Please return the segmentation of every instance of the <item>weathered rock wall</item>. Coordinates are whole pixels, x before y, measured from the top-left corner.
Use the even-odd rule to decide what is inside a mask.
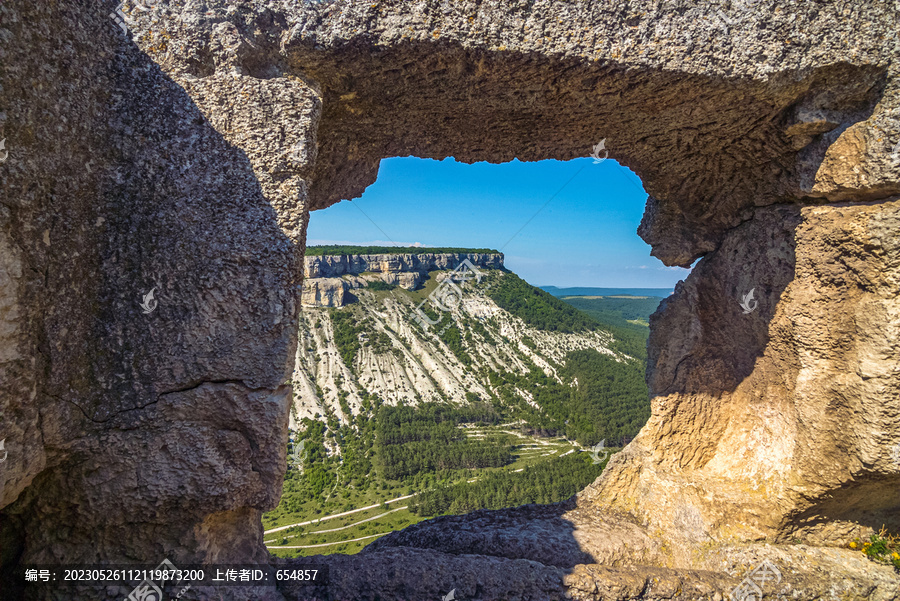
[[[800,434],[811,389],[798,396],[799,382],[828,382],[836,366],[820,361],[792,381],[791,370],[806,353],[831,355],[835,340],[814,341],[794,320],[808,315],[813,298],[791,295],[797,261],[814,261],[823,244],[804,247],[805,256],[793,255],[800,233],[787,229],[784,213],[836,202],[876,202],[871,210],[889,220],[891,199],[900,192],[899,160],[890,151],[900,135],[900,90],[897,83],[897,7],[887,2],[853,3],[764,2],[723,5],[679,2],[585,3],[555,2],[416,2],[400,3],[328,2],[309,7],[256,8],[241,15],[211,11],[241,35],[256,68],[264,59],[317,81],[325,99],[311,201],[316,208],[356,195],[373,179],[380,157],[408,154],[466,161],[582,157],[599,137],[605,137],[612,156],[638,171],[651,195],[640,232],[663,262],[687,266],[703,255],[700,266],[655,322],[650,379],[657,409],[646,436],[661,422],[653,447],[662,468],[624,467],[609,472],[615,508],[660,516],[638,484],[626,488],[623,479],[656,484],[654,470],[669,474],[687,467],[686,483],[717,452],[727,456],[708,477],[735,481],[736,490],[715,501],[718,492],[665,494],[675,513],[702,528],[676,528],[684,519],[660,518],[659,525],[674,533],[718,539],[775,538],[804,530],[794,520],[827,491],[859,478],[894,482],[890,463],[849,467],[863,458],[841,443],[845,467],[840,476],[809,472],[798,481],[801,455],[823,459],[823,447],[801,453],[791,436]],[[853,253],[874,269],[881,260],[877,245],[860,232],[860,239],[831,251],[832,261]],[[760,425],[750,438],[728,430],[749,426],[750,398],[762,398],[760,411],[783,414],[777,424]],[[869,524],[897,510],[894,501],[858,502],[855,516]],[[855,437],[897,436],[897,424],[853,422]],[[198,66],[178,55],[154,53],[170,72],[203,75]],[[738,301],[754,287],[763,308],[741,322]],[[894,382],[888,377],[875,399],[896,414]],[[270,28],[254,27],[263,20],[286,23],[276,49]],[[770,331],[784,314],[789,334],[783,341]],[[216,27],[190,27],[191,34],[217,39]],[[885,308],[878,328],[892,327],[891,309]],[[803,384],[828,399],[830,387]],[[882,348],[880,368],[892,373],[887,353]],[[859,329],[846,332],[853,339],[870,336]],[[886,262],[887,282],[893,281],[891,261]],[[855,294],[842,298],[850,312]],[[753,453],[744,450],[751,439],[758,447]]]
[[[900,528],[900,464],[893,457],[900,438],[898,423],[900,396],[900,301],[897,294],[900,281],[900,198],[885,201],[813,206],[784,205],[756,210],[754,217],[728,234],[722,245],[698,264],[691,275],[651,318],[649,383],[653,397],[653,418],[600,481],[581,495],[581,501],[603,508],[629,509],[655,530],[682,535],[696,542],[762,540],[841,545],[886,526],[891,532]],[[759,306],[747,314],[739,300],[752,289]]]
[[[266,559],[259,514],[277,504],[283,475],[290,388],[284,385],[295,349],[306,208],[302,169],[282,170],[277,184],[258,165],[271,163],[268,151],[236,146],[215,127],[225,129],[135,45],[109,15],[113,4],[18,2],[0,5],[3,130],[8,157],[0,166],[0,434],[9,455],[0,465],[0,597],[21,599],[6,570],[19,563],[134,561],[155,565],[167,557],[176,563]],[[314,90],[298,82],[292,87],[255,81],[246,85],[248,119],[228,122],[237,138],[267,122],[306,140],[314,140],[320,101]],[[105,598],[96,593],[70,591],[67,598]],[[279,205],[276,190],[286,190],[289,206]]]
[[[658,551],[643,557],[683,567],[706,541],[796,538],[827,543],[881,521],[897,524],[897,471],[885,451],[900,436],[896,231],[900,170],[890,151],[900,138],[899,9],[891,0],[775,2],[497,0],[160,2],[147,12],[126,3],[134,44],[108,15],[114,4],[21,2],[2,4],[2,134],[10,157],[0,165],[0,434],[10,455],[0,466],[0,560],[5,570],[22,562],[124,560],[235,561],[265,558],[258,515],[277,500],[284,463],[288,399],[284,382],[294,351],[307,210],[357,196],[375,177],[380,158],[411,155],[468,161],[583,157],[603,137],[613,157],[635,170],[651,194],[640,232],[667,265],[700,264],[653,321],[650,375],[655,411],[646,429],[568,516],[574,533],[546,526],[608,561],[637,562],[629,551],[598,543],[609,522],[633,523]],[[434,528],[431,553],[427,561],[404,560],[404,578],[389,578],[388,565],[417,551],[375,553],[345,566],[329,594],[369,597],[376,579],[380,598],[426,598],[454,574],[466,574],[457,596],[541,598],[559,583],[513,590],[532,561],[481,546],[490,561],[440,543],[455,534]],[[861,571],[835,553],[826,563],[794,561],[794,570],[821,575],[798,598],[817,598],[855,582],[845,599],[896,599],[885,572]],[[579,578],[565,585],[576,598],[596,598],[614,575],[592,567],[565,567]],[[544,526],[498,515],[495,539],[540,536]],[[758,310],[743,316],[736,304],[751,286],[761,301]],[[159,306],[145,315],[138,303],[153,288]],[[651,575],[626,596],[649,595]],[[784,562],[808,550],[776,550]],[[3,596],[21,597],[4,577]],[[541,578],[559,578],[557,569],[540,569]],[[729,576],[708,589],[723,592]]]

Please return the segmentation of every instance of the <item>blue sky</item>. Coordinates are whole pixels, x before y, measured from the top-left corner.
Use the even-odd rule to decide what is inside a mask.
[[[366,189],[362,197],[311,213],[307,244],[411,245],[492,248],[503,251],[507,267],[535,286],[673,288],[677,281],[685,278],[690,270],[665,266],[650,254],[650,247],[636,235],[647,196],[637,175],[610,159],[597,164],[590,158],[556,161],[462,164],[451,158],[440,161],[407,157],[381,160],[377,181]]]

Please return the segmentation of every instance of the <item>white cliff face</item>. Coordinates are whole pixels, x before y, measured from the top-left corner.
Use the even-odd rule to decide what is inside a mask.
[[[487,295],[466,298],[443,317],[440,324],[424,328],[414,321],[415,308],[424,297],[401,290],[374,291],[361,288],[354,291],[359,301],[341,308],[305,307],[301,315],[299,341],[294,376],[294,413],[296,418],[313,418],[331,411],[343,421],[347,419],[344,408],[356,415],[367,392],[393,406],[402,401],[412,405],[428,401],[467,403],[467,391],[485,400],[496,394],[484,370],[526,374],[532,363],[559,382],[557,371],[570,351],[591,348],[605,354],[624,359],[609,349],[613,337],[605,332],[590,332],[570,334],[537,330],[499,307]],[[349,312],[362,331],[357,335],[361,345],[351,365],[345,364],[335,341],[333,315],[337,312]],[[462,347],[471,361],[467,366],[440,337],[439,332],[449,322],[448,313],[459,330]],[[532,401],[527,390],[519,393],[526,402]],[[346,408],[340,407],[343,394]]]
[[[345,305],[349,297],[348,292],[351,284],[341,278],[311,278],[304,281],[301,298],[301,302],[303,306],[317,307],[339,307]]]
[[[476,266],[492,269],[499,269],[503,267],[503,253],[422,253],[416,254],[335,255],[317,256],[307,256],[304,260],[304,278],[320,278],[347,275],[357,275],[369,272],[385,273],[418,272],[423,273],[428,271],[453,269],[466,259]]]
[[[355,297],[349,290],[368,286],[373,282],[381,282],[408,290],[416,290],[426,280],[428,271],[454,269],[465,260],[480,269],[501,269],[503,265],[503,253],[424,253],[417,254],[336,255],[318,256],[306,256],[304,266],[305,274],[301,302],[304,307],[341,307],[354,301]]]

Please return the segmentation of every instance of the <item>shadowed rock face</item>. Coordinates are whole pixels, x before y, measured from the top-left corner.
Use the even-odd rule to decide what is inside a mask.
[[[2,84],[3,132],[9,156],[2,166],[0,225],[0,433],[9,455],[0,465],[0,556],[4,572],[17,563],[139,561],[155,566],[166,557],[177,563],[265,559],[259,514],[277,505],[283,474],[290,390],[283,384],[290,370],[284,361],[295,351],[305,209],[302,177],[282,174],[277,183],[254,167],[265,153],[233,145],[221,135],[189,96],[126,38],[103,6],[23,2],[0,7],[4,51]],[[294,102],[283,130],[311,138],[319,104],[316,94],[300,83],[241,89],[260,101],[248,119],[228,122],[236,129],[275,118],[263,111],[280,109],[273,96]],[[4,600],[19,597],[7,574],[0,586]],[[292,198],[288,208],[278,206],[276,190]],[[100,598],[93,592],[67,598]]]
[[[126,3],[133,43],[108,15],[113,5],[22,2],[0,4],[4,52],[0,126],[9,156],[0,166],[0,433],[9,455],[0,465],[0,559],[5,573],[20,562],[252,561],[266,558],[258,515],[277,503],[284,466],[289,389],[283,386],[294,353],[307,212],[359,194],[375,177],[380,158],[406,155],[492,162],[585,156],[602,137],[613,158],[636,170],[650,195],[639,233],[667,265],[700,264],[652,319],[649,373],[654,415],[639,437],[560,518],[479,517],[500,539],[551,529],[560,547],[618,567],[543,563],[545,555],[509,555],[480,535],[462,546],[442,548],[440,520],[424,536],[400,534],[357,559],[332,559],[338,579],[321,595],[336,598],[428,598],[461,573],[460,598],[553,598],[561,590],[579,598],[654,596],[652,582],[666,582],[674,598],[699,598],[725,592],[762,556],[778,560],[799,598],[897,599],[891,573],[834,548],[727,546],[755,540],[833,544],[883,523],[897,530],[899,470],[889,448],[900,441],[900,246],[900,160],[890,154],[900,135],[897,10],[894,2],[649,2],[485,1],[159,2],[147,12]],[[662,572],[616,572],[638,562],[670,567]],[[745,315],[738,304],[752,288],[759,306]],[[5,597],[22,597],[7,575],[0,584]],[[147,314],[140,304],[151,289],[158,304]],[[254,597],[278,598],[271,588]]]

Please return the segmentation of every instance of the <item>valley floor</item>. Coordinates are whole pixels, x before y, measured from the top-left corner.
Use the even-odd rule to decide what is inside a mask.
[[[326,502],[321,499],[305,503],[300,511],[286,512],[282,506],[264,516],[265,543],[272,554],[281,557],[299,557],[307,554],[306,549],[314,550],[308,554],[335,553],[354,554],[379,537],[427,519],[432,516],[418,516],[410,510],[410,502],[422,491],[411,491],[399,482],[381,480],[365,492],[350,488],[338,491]],[[465,423],[461,428],[469,440],[476,440],[491,435],[502,435],[512,450],[514,462],[500,468],[485,468],[460,471],[449,484],[465,483],[473,484],[489,472],[498,471],[521,473],[527,468],[555,458],[585,451],[579,444],[561,437],[545,438],[530,436],[514,430],[512,424],[478,427]],[[342,509],[333,513],[327,513],[332,508]]]

